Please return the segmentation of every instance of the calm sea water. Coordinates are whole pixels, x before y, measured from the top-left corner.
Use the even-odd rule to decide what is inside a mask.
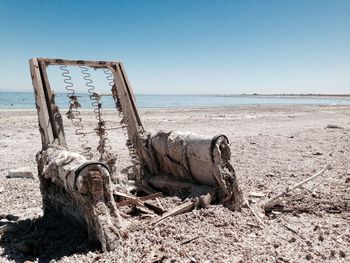
[[[198,107],[225,107],[241,105],[306,105],[310,104],[317,105],[350,105],[350,98],[326,98],[304,97],[271,97],[249,96],[244,96],[236,95],[232,96],[214,95],[148,95],[138,94],[136,97],[138,107],[143,108],[175,108]],[[34,93],[30,92],[0,92],[0,109],[35,109]],[[65,94],[56,94],[56,103],[62,108],[68,108],[69,100]],[[80,94],[79,100],[83,108],[86,107],[91,108],[91,102],[87,94]],[[102,101],[104,108],[114,108],[114,101],[109,97],[104,97]]]

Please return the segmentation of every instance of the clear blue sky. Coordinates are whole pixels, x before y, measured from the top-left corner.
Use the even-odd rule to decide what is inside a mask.
[[[145,0],[141,1],[75,1],[28,1],[0,0],[0,56],[1,60],[0,91],[33,91],[28,68],[28,60],[32,57],[49,57],[73,59],[110,60],[118,60],[123,62],[136,93],[266,93],[350,93],[350,0],[312,1],[308,0],[274,1],[188,1]]]

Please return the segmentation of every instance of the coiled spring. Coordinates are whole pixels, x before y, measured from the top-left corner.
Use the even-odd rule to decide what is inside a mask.
[[[85,83],[88,88],[88,91],[91,102],[92,100],[91,104],[93,107],[95,115],[95,117],[98,122],[97,126],[95,129],[96,133],[99,137],[99,143],[97,147],[97,150],[100,154],[100,160],[102,161],[109,151],[111,151],[111,146],[109,145],[110,141],[108,138],[108,134],[106,130],[106,123],[102,116],[102,109],[101,96],[96,90],[92,80],[91,75],[89,72],[89,68],[86,66],[82,66],[82,65],[78,67],[80,67],[82,72]]]
[[[82,123],[81,113],[78,108],[82,107],[75,92],[73,82],[72,84],[72,79],[70,75],[70,72],[66,65],[60,65],[61,73],[63,80],[65,84],[65,88],[67,91],[67,96],[69,99],[69,109],[66,115],[67,115],[68,119],[72,120],[73,126],[77,127],[74,134],[79,135],[78,141],[82,143],[81,147],[83,150],[82,154],[88,158],[89,160],[92,157],[90,153],[92,147],[88,147],[88,140],[85,139],[86,134],[83,132],[84,128],[83,124]]]
[[[120,119],[120,123],[121,127],[106,128],[106,122],[103,118],[102,109],[102,96],[106,96],[97,92],[91,75],[89,71],[89,67],[84,65],[80,65],[81,72],[87,88],[89,97],[94,110],[96,121],[97,119],[97,127],[91,132],[86,132],[83,125],[81,113],[78,109],[82,107],[75,91],[70,72],[66,65],[60,65],[61,72],[69,100],[69,110],[67,113],[67,117],[72,120],[72,122],[76,129],[74,133],[80,137],[78,139],[81,143],[82,153],[87,159],[91,159],[93,155],[89,146],[89,142],[87,138],[87,134],[96,133],[99,138],[99,142],[96,150],[100,153],[100,161],[106,161],[111,160],[115,162],[116,157],[111,153],[112,147],[110,146],[110,142],[107,131],[121,128],[126,139],[126,145],[132,162],[136,168],[139,167],[140,161],[139,157],[135,148],[127,133],[127,117],[123,111],[114,78],[111,70],[107,68],[103,69],[105,75],[112,92],[114,103]]]

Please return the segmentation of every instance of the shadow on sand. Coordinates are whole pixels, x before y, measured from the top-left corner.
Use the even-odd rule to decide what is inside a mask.
[[[30,219],[19,221],[12,223],[6,223],[0,222],[0,228],[6,228],[0,239],[0,245],[3,249],[1,256],[16,262],[33,261],[37,259],[40,263],[49,262],[53,259],[56,260],[68,255],[86,253],[89,251],[99,249],[98,245],[89,246],[87,230],[84,227],[73,220],[70,220],[64,217],[49,216],[51,217],[42,217],[32,220]]]

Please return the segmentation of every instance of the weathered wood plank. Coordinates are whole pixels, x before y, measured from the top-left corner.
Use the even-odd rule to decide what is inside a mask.
[[[29,61],[30,67],[31,77],[32,79],[35,95],[36,106],[38,114],[39,128],[41,135],[43,148],[50,144],[54,142],[54,136],[51,128],[51,124],[48,110],[46,102],[45,94],[43,86],[37,58],[33,58]]]
[[[63,123],[62,118],[59,111],[57,106],[55,103],[54,94],[51,89],[46,69],[47,65],[42,61],[38,60],[42,79],[42,83],[45,93],[49,117],[50,117],[51,125],[53,133],[55,139],[58,139],[58,144],[64,146],[66,145],[64,136]]]
[[[110,69],[113,75],[115,84],[116,84],[114,88],[116,88],[119,99],[124,117],[127,124],[127,129],[130,140],[135,144],[137,142],[140,133],[144,132],[142,124],[138,116],[137,109],[135,103],[132,99],[132,96],[130,92],[130,88],[128,87],[126,82],[124,78],[119,64],[116,64]]]
[[[81,60],[77,60],[57,59],[43,58],[39,58],[37,59],[41,62],[43,62],[48,65],[62,65],[62,64],[66,65],[75,66],[84,65],[94,67],[100,67],[105,68],[106,66],[110,66],[114,65],[119,62],[103,61],[97,61]]]

